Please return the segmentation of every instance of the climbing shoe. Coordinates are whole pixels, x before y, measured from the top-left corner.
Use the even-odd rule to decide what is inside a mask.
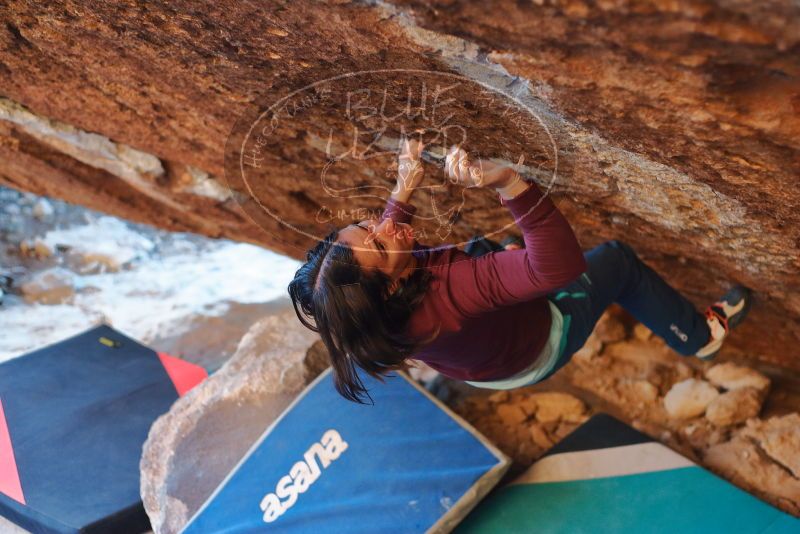
[[[718,353],[724,340],[728,335],[731,329],[735,328],[745,317],[750,309],[751,299],[751,290],[741,285],[735,285],[720,300],[707,307],[704,312],[711,335],[709,342],[694,354],[703,361],[712,360]]]

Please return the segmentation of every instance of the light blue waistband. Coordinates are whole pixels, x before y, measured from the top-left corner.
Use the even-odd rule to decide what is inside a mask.
[[[481,382],[465,381],[470,385],[481,388],[505,390],[529,385],[539,381],[555,367],[564,352],[571,319],[570,314],[562,314],[558,307],[548,298],[547,301],[550,307],[552,318],[550,332],[546,343],[532,365],[519,373],[507,379],[496,381]]]

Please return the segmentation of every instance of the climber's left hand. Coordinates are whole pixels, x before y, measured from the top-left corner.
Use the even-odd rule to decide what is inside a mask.
[[[414,189],[421,183],[424,176],[424,171],[422,162],[420,159],[424,145],[420,140],[404,138],[401,141],[401,149],[398,158],[398,175],[395,187],[392,193],[392,197],[403,201],[407,201]]]

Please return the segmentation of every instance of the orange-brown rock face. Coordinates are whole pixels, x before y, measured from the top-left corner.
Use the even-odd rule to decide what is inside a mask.
[[[422,243],[460,243],[475,232],[506,234],[511,218],[488,191],[458,189],[444,181],[437,160],[448,143],[462,143],[470,152],[514,163],[556,199],[586,249],[612,237],[629,241],[645,260],[700,307],[722,294],[730,282],[754,287],[757,299],[750,316],[722,351],[800,370],[800,192],[800,7],[789,1],[746,3],[726,0],[651,2],[595,1],[469,2],[189,2],[112,4],[85,0],[71,2],[9,2],[0,18],[0,183],[53,196],[159,226],[257,242],[298,258],[329,230],[378,211],[392,186],[396,143],[402,132],[419,131],[428,144],[426,187],[414,197]]]

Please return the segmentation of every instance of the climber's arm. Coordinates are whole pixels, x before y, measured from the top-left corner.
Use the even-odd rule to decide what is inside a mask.
[[[402,147],[398,159],[398,175],[395,187],[387,201],[387,205],[381,220],[388,217],[399,223],[409,223],[417,208],[409,203],[410,198],[416,188],[422,180],[424,175],[423,168],[420,158],[423,148],[423,144],[416,140],[405,139],[402,143]]]
[[[535,183],[522,183],[499,193],[501,204],[509,208],[518,226],[522,231],[525,244],[525,249],[490,252],[478,258],[468,258],[451,262],[448,291],[455,306],[465,316],[474,316],[499,307],[533,299],[569,283],[586,270],[587,264],[581,248],[569,224],[549,197],[544,195]]]
[[[421,183],[424,176],[424,169],[420,158],[424,147],[423,143],[414,139],[403,139],[400,152],[398,156],[398,174],[395,187],[392,192],[391,197],[402,202],[408,202],[416,187]]]

